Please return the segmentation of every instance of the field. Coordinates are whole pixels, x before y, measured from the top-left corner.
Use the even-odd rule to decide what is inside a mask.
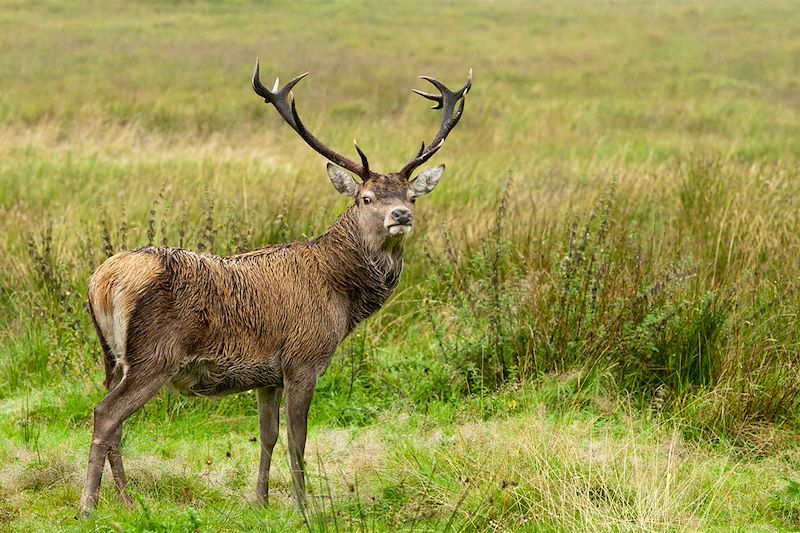
[[[474,531],[792,531],[800,528],[800,12],[794,2],[641,3],[498,3],[488,2],[251,4],[247,2],[101,3],[50,1],[0,4],[0,461],[0,531]],[[269,509],[253,504],[259,445],[255,395],[249,392],[218,400],[186,399],[166,390],[127,422],[122,445],[136,509],[124,509],[106,472],[98,511],[88,519],[76,518],[91,437],[92,409],[104,396],[101,351],[84,302],[89,274],[111,253],[152,243],[224,255],[321,234],[348,205],[327,180],[323,163],[248,86],[257,55],[265,85],[311,71],[294,92],[303,120],[324,142],[355,159],[354,137],[380,172],[398,170],[435,131],[440,117],[409,89],[428,89],[416,76],[426,73],[458,87],[471,67],[475,76],[463,119],[431,163],[448,165],[438,189],[418,202],[401,285],[388,304],[347,339],[319,385],[312,405],[308,451],[309,507],[303,515],[292,500],[285,432],[278,441]]]

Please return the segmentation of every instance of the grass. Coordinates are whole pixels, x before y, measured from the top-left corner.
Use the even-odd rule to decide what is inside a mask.
[[[796,524],[797,500],[792,497],[798,458],[796,450],[758,459],[729,444],[709,445],[683,437],[679,424],[628,410],[620,400],[613,416],[597,397],[596,405],[576,410],[571,401],[575,384],[559,377],[535,386],[508,390],[492,398],[498,411],[487,420],[473,416],[480,408],[474,399],[452,415],[444,415],[451,405],[431,406],[440,413],[412,415],[404,410],[386,409],[375,424],[365,427],[315,427],[311,447],[312,521],[329,529],[442,529],[448,522],[456,529],[667,530],[724,528],[732,524],[747,524],[753,528]],[[35,529],[44,515],[51,526],[66,529],[111,529],[191,530],[194,519],[207,531],[265,528],[277,531],[303,528],[303,520],[291,499],[288,465],[279,461],[274,476],[275,489],[270,509],[262,511],[249,503],[252,467],[257,460],[257,419],[252,413],[239,416],[219,415],[206,403],[173,417],[161,406],[150,406],[129,425],[125,445],[129,458],[132,488],[142,504],[134,512],[125,513],[112,490],[105,491],[98,514],[86,522],[76,522],[74,504],[83,477],[85,435],[75,429],[84,424],[46,424],[41,457],[17,445],[0,473],[7,495],[4,508],[18,530]],[[278,452],[285,455],[285,441],[282,437]]]
[[[240,530],[795,530],[800,528],[798,323],[800,255],[800,99],[798,12],[791,3],[681,4],[535,4],[445,3],[380,6],[375,3],[259,5],[243,2],[76,4],[53,2],[5,4],[0,16],[0,229],[0,529],[195,531]],[[127,423],[123,445],[137,508],[127,513],[105,484],[98,513],[85,522],[74,519],[88,449],[92,408],[103,396],[99,347],[85,309],[86,280],[94,267],[115,251],[156,242],[222,254],[318,235],[347,205],[328,185],[321,161],[249,90],[248,81],[256,55],[264,78],[312,72],[294,91],[303,120],[320,138],[346,153],[354,136],[381,172],[400,168],[439,120],[409,89],[422,87],[414,76],[429,73],[455,86],[472,66],[476,78],[463,119],[436,160],[448,163],[445,179],[434,194],[420,202],[401,285],[390,303],[352,335],[319,385],[312,408],[309,459],[312,503],[305,519],[292,504],[284,439],[278,446],[272,505],[266,511],[250,504],[257,463],[255,398],[247,393],[217,401],[189,400],[164,392]]]

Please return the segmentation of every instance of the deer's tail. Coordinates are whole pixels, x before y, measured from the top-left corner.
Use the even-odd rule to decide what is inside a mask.
[[[90,298],[89,303],[89,309],[103,353],[103,358],[105,373],[104,385],[109,391],[112,387],[112,382],[115,374],[116,366],[116,358],[104,336],[104,335],[98,324]]]

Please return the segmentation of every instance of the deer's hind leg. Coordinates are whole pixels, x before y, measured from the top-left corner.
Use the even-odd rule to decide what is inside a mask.
[[[120,421],[109,441],[110,445],[107,456],[114,481],[118,492],[124,504],[129,510],[133,509],[134,501],[126,491],[127,481],[123,465],[121,450],[121,440],[123,423]]]
[[[117,490],[123,502],[130,510],[133,506],[133,501],[125,489],[127,482],[122,461],[121,452],[122,423],[120,423],[109,440],[110,448],[107,456]],[[117,364],[116,359],[111,350],[95,320],[95,324],[102,349],[104,354],[106,377],[105,384],[109,392],[115,388],[121,381],[124,375],[124,371],[121,365]],[[94,314],[92,311],[92,318],[95,319]]]
[[[129,503],[130,499],[124,491],[126,482],[122,462],[120,446],[122,423],[145,404],[149,400],[172,378],[173,371],[165,367],[157,370],[132,365],[119,382],[95,408],[93,436],[90,451],[86,483],[81,498],[81,513],[86,517],[97,505],[102,475],[106,457],[108,457],[117,488],[123,496],[123,500]],[[158,357],[154,360],[164,361],[163,357]]]
[[[91,297],[89,303],[89,309],[103,353],[104,366],[106,376],[104,384],[110,393],[121,381],[125,372],[123,365],[118,360],[106,339],[106,334],[98,323]],[[119,452],[122,433],[122,424],[120,424],[110,439],[110,451],[107,455],[116,487],[124,504],[130,509],[133,505],[133,501],[125,490],[127,483],[121,456]]]

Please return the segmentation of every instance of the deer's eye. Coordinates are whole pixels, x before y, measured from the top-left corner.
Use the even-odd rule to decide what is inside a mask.
[[[362,198],[363,204],[366,205],[370,204],[372,201],[372,200],[370,197],[366,196],[363,197]]]
[[[416,202],[417,197],[415,196],[413,196],[409,199],[410,203],[415,204]]]

